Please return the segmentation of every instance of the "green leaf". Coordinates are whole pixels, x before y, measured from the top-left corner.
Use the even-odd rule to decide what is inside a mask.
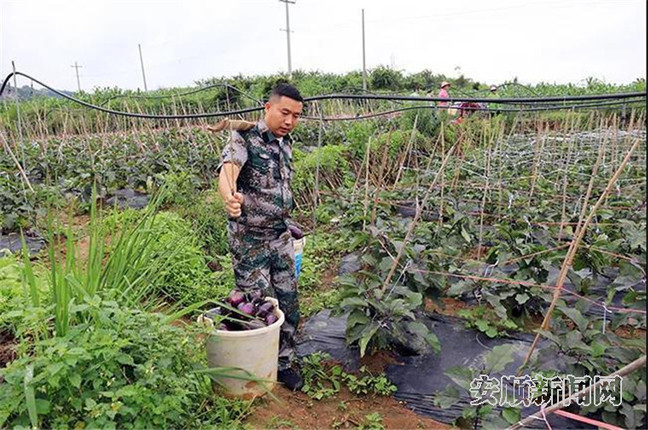
[[[592,345],[592,349],[593,357],[598,357],[602,356],[605,352],[607,348],[607,345],[597,342],[593,342]]]
[[[439,341],[438,338],[434,332],[431,331],[426,334],[424,338],[427,344],[428,343],[433,349],[434,353],[439,353],[441,349],[441,346]]]
[[[460,232],[463,238],[467,243],[471,243],[471,238],[467,231],[465,229],[463,225],[462,224]]]
[[[592,353],[592,348],[586,344],[582,341],[583,337],[581,333],[577,331],[571,331],[567,332],[566,339],[568,348],[578,348],[585,352]]]
[[[85,408],[86,410],[90,410],[94,408],[96,405],[96,401],[95,401],[91,398],[86,398],[85,403]]]
[[[429,332],[429,330],[427,326],[420,322],[414,321],[408,323],[407,326],[410,331],[416,335],[421,337],[422,338],[426,336]]]
[[[62,370],[65,366],[62,362],[56,362],[51,364],[47,365],[46,370],[50,375],[50,376],[54,376]]]
[[[69,378],[70,383],[76,388],[80,388],[81,380],[81,375],[77,373],[73,373]]]
[[[444,390],[437,393],[434,398],[434,404],[440,408],[445,409],[449,408],[458,403],[461,399],[460,393],[456,387],[452,385],[448,385]]]
[[[123,354],[117,354],[116,359],[120,364],[129,365],[134,365],[134,361],[132,356],[125,354],[121,353]]]
[[[359,342],[360,350],[360,357],[364,357],[366,350],[367,346],[380,326],[377,322],[373,322],[365,328],[363,332]]]
[[[364,325],[368,324],[370,320],[362,310],[357,309],[352,311],[349,316],[347,320],[347,328],[351,328],[359,324]]]
[[[24,393],[25,397],[30,421],[33,428],[38,428],[38,418],[36,401],[34,388],[31,383],[33,379],[33,364],[28,364],[25,370],[24,383],[23,381]]]
[[[479,319],[475,321],[475,325],[480,331],[485,332],[491,327],[488,321],[483,319]]]
[[[488,302],[494,309],[497,314],[500,318],[504,319],[508,318],[507,311],[505,307],[501,304],[502,296],[493,294],[487,291],[484,295],[485,298]]]
[[[38,398],[36,400],[36,410],[38,414],[45,415],[49,413],[51,409],[49,400]]]
[[[583,332],[586,330],[589,323],[589,320],[583,316],[581,312],[574,308],[561,307],[560,310],[562,312],[574,322],[577,326],[580,331]]]
[[[464,280],[460,280],[450,286],[446,292],[447,295],[453,297],[459,296],[463,293],[473,291],[474,287],[472,282]]]
[[[359,297],[346,297],[339,305],[343,308],[350,308],[359,307],[364,308],[368,307],[367,301],[363,298]]]
[[[636,412],[632,407],[632,406],[627,403],[622,403],[621,408],[621,413],[626,418],[624,419],[626,428],[633,429],[637,427],[637,416]]]
[[[495,347],[485,356],[485,373],[488,374],[497,373],[503,371],[507,365],[514,361],[513,357],[514,347],[511,345],[500,345]]]
[[[510,423],[505,420],[497,414],[492,414],[484,418],[483,423],[483,430],[499,430],[503,429],[508,428]]]
[[[470,384],[474,378],[473,371],[469,368],[461,366],[455,366],[447,369],[444,373],[447,376],[454,382],[462,388],[468,392],[470,392]]]
[[[510,424],[513,424],[519,422],[521,418],[521,409],[512,407],[507,407],[502,411],[502,415],[505,420]]]
[[[558,346],[562,345],[562,343],[561,339],[549,331],[539,329],[536,331],[546,338],[550,340]]]
[[[525,301],[528,301],[530,297],[528,294],[524,293],[520,293],[515,296],[516,301],[520,304],[523,304],[527,302]]]

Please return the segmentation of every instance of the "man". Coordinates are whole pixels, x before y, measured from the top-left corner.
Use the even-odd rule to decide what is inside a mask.
[[[258,289],[267,295],[276,297],[285,315],[285,321],[281,329],[278,380],[294,391],[302,387],[303,382],[295,361],[294,346],[294,337],[299,321],[294,253],[291,234],[288,228],[293,202],[291,183],[293,173],[292,142],[289,133],[295,128],[302,112],[303,98],[294,86],[287,84],[279,84],[273,88],[265,108],[265,117],[249,130],[232,132],[231,140],[225,145],[219,176],[219,191],[225,202],[228,215],[228,239],[233,262],[237,288],[247,291]]]

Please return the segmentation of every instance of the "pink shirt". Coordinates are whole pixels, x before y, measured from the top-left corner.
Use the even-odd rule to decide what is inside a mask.
[[[448,99],[449,98],[449,94],[447,90],[445,88],[441,88],[441,89],[439,92],[437,97],[440,98]],[[439,102],[438,105],[441,106],[446,106],[447,104],[447,102]]]

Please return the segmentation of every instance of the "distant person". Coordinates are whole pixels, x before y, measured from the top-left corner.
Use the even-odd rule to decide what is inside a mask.
[[[489,103],[485,105],[489,110],[490,115],[492,116],[501,113],[499,110],[500,106],[499,104],[495,103]],[[489,89],[488,98],[497,98],[499,97],[497,93],[498,87],[495,85],[491,85]]]
[[[450,97],[449,90],[450,86],[451,86],[449,82],[445,81],[441,82],[441,86],[437,96],[439,98],[445,99],[449,99]],[[448,106],[448,102],[446,101],[440,101],[439,103],[438,101],[438,106]]]

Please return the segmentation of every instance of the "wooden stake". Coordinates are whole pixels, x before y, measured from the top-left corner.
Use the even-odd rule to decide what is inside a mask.
[[[409,241],[415,227],[421,216],[423,208],[428,199],[430,193],[439,178],[443,173],[448,162],[459,142],[456,142],[451,148],[443,161],[432,182],[428,188],[421,204],[417,206],[417,209],[414,218],[410,224],[408,230],[401,246],[382,287],[382,291],[384,292],[389,284],[397,268],[406,246]]]

